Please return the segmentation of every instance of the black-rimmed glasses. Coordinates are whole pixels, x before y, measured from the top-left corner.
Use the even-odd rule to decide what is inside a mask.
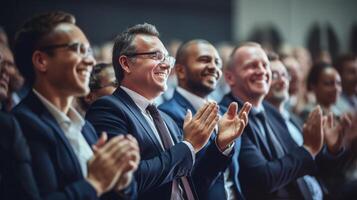
[[[40,49],[40,50],[47,51],[59,48],[66,48],[77,53],[80,56],[84,58],[91,56],[93,56],[93,52],[92,48],[81,43],[67,43],[65,44],[57,44],[45,46],[41,48]]]
[[[147,56],[147,58],[160,61],[161,62],[166,62],[171,67],[173,67],[175,63],[175,58],[169,55],[166,55],[160,51],[154,51],[152,52],[148,52],[132,53],[123,54],[126,55],[128,57],[146,56]]]

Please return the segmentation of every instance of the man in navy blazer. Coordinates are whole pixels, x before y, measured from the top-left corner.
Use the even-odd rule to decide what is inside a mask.
[[[174,92],[173,98],[158,107],[175,120],[180,128],[183,128],[185,114],[189,108],[194,114],[207,100],[208,95],[216,88],[216,85],[222,75],[221,66],[222,68],[222,61],[216,49],[212,44],[205,40],[196,39],[185,42],[179,48],[176,54],[176,59],[175,68],[178,81],[178,86]],[[219,175],[209,187],[204,184],[197,183],[197,192],[200,199],[244,199],[241,192],[238,177],[239,167],[237,158],[239,154],[241,140],[239,136],[235,141],[230,150],[223,152],[228,158],[222,167]],[[215,142],[216,135],[213,133],[208,144]],[[198,159],[205,154],[205,148],[198,153]],[[213,165],[217,160],[211,160],[209,165]],[[198,177],[194,180],[201,181],[203,177]],[[225,112],[221,108],[222,114]]]
[[[316,168],[315,158],[322,148],[323,144],[324,133],[322,129],[322,114],[320,108],[316,108],[311,114],[305,126],[304,133],[304,144],[298,147],[280,124],[272,123],[272,113],[270,109],[263,106],[263,99],[269,90],[271,81],[271,72],[269,60],[266,54],[259,44],[253,43],[246,43],[234,50],[228,65],[224,72],[226,80],[231,88],[231,92],[222,99],[221,105],[228,105],[232,102],[238,102],[241,106],[243,101],[249,101],[253,106],[249,116],[249,123],[242,136],[242,142],[239,160],[241,171],[239,175],[243,192],[248,199],[313,199],[311,192],[311,187],[301,177],[315,172]]]
[[[222,165],[226,163],[227,157],[223,155],[214,143],[208,146],[204,157],[197,159],[195,154],[207,143],[218,120],[218,106],[214,103],[206,103],[193,117],[191,112],[186,113],[183,132],[170,117],[161,111],[152,112],[154,99],[160,95],[166,88],[167,78],[175,61],[169,54],[159,38],[159,33],[154,26],[146,23],[136,25],[126,30],[117,37],[113,50],[113,63],[117,79],[120,86],[112,95],[101,98],[92,104],[87,113],[86,117],[94,126],[97,132],[106,131],[110,137],[120,134],[121,135],[132,134],[138,141],[142,160],[135,174],[135,179],[137,183],[139,199],[198,199],[190,176],[192,169],[196,167],[197,177],[202,178],[208,187],[218,175]],[[224,147],[228,146],[230,137],[244,127],[246,121],[239,119],[233,105],[233,110],[228,117],[226,115],[222,129],[222,138],[216,140],[218,144]],[[171,141],[170,147],[164,144]],[[210,160],[216,160],[215,166]]]
[[[292,138],[295,144],[289,144],[288,147],[299,146],[303,145],[304,141],[302,130],[299,120],[293,114],[288,112],[284,104],[289,100],[289,76],[287,70],[276,54],[270,53],[268,56],[270,61],[272,76],[271,86],[269,92],[265,98],[266,102],[263,103],[265,109],[271,113],[271,121],[276,127],[280,127],[287,134]],[[318,173],[313,175],[320,177],[329,177],[337,171],[337,162],[342,164],[342,156],[327,156],[325,152],[321,152],[318,157],[319,167]],[[321,185],[321,181],[314,177],[307,175],[303,178],[310,182],[310,185],[314,188],[313,199],[322,199],[324,195],[330,194],[331,198],[333,194],[337,189],[339,187],[327,187],[326,181]],[[337,154],[343,140],[343,134],[339,134],[337,138],[334,137],[330,134],[324,134],[324,138],[327,144],[336,144],[334,145],[326,145],[328,151],[336,155]],[[342,116],[341,121],[346,120],[346,118]],[[339,142],[333,142],[336,138]]]
[[[32,169],[41,199],[67,199],[80,200],[97,199],[101,196],[111,199],[119,199],[126,196],[133,186],[123,192],[123,189],[129,185],[132,174],[139,162],[138,146],[134,138],[118,137],[106,143],[105,133],[97,142],[97,136],[92,126],[81,117],[71,104],[75,96],[81,96],[89,92],[88,84],[90,73],[95,62],[88,40],[81,30],[75,24],[75,18],[70,14],[62,12],[50,12],[33,17],[24,24],[17,33],[15,41],[15,60],[20,70],[32,87],[29,93],[13,111],[22,129],[28,143],[32,159]]]
[[[0,128],[1,132],[0,137],[0,199],[8,200],[13,199],[27,199],[32,200],[39,199],[39,194],[33,175],[31,165],[31,156],[25,138],[22,133],[18,124],[14,117],[4,112],[0,111]],[[0,55],[0,108],[2,103],[8,96],[9,92],[9,73],[8,66],[3,62],[1,52]]]

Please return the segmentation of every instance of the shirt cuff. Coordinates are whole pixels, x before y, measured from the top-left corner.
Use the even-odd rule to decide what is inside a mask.
[[[183,143],[187,145],[191,152],[191,153],[193,164],[194,166],[195,160],[195,152],[194,148],[191,143],[190,143],[186,141],[182,141]]]
[[[232,143],[222,152],[221,153],[226,156],[230,156],[231,153],[234,147],[235,142]],[[220,149],[217,143],[217,140],[215,140],[215,143],[218,149],[220,150]]]

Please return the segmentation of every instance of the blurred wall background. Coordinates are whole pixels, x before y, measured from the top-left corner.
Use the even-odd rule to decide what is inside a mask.
[[[132,0],[128,1],[120,0],[53,0],[49,1],[37,0],[9,0],[0,3],[0,23],[12,39],[16,29],[24,20],[35,13],[53,10],[63,10],[74,14],[80,27],[84,30],[92,42],[99,45],[113,38],[118,33],[127,27],[137,23],[147,22],[155,24],[161,33],[164,41],[168,42],[174,39],[184,40],[195,38],[203,38],[215,43],[222,41],[238,42],[244,40],[255,40],[259,41],[266,40],[275,42],[282,46],[307,46],[307,41],[312,38],[324,49],[332,36],[335,49],[344,52],[350,48],[352,26],[357,27],[357,0],[351,0],[149,0]]]

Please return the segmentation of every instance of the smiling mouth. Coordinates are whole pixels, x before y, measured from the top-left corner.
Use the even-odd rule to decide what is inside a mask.
[[[166,79],[167,75],[167,73],[163,72],[156,72],[155,75],[161,78]]]
[[[214,77],[217,81],[219,77],[217,74],[217,73],[203,73],[202,76],[207,77]]]

